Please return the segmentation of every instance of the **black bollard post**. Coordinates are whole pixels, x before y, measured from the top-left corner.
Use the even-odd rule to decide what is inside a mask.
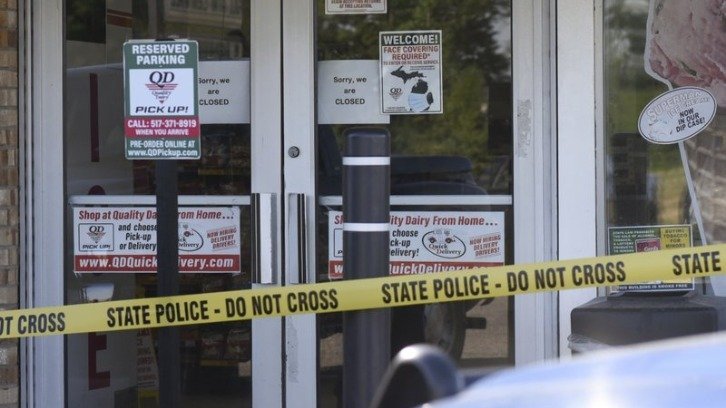
[[[178,199],[177,160],[156,160],[157,248],[157,296],[170,296],[179,294],[178,250]],[[178,327],[165,327],[158,330],[158,346],[159,397],[160,407],[176,407],[180,405],[181,370],[180,349],[180,336]]]
[[[388,276],[389,263],[390,187],[390,136],[385,129],[360,128],[344,131],[346,143],[343,160],[343,212],[344,222],[343,249],[344,279],[356,279]],[[349,312],[344,314],[343,329],[344,336],[343,399],[345,408],[368,407],[373,398],[377,385],[383,377],[390,360],[390,312],[385,309]]]

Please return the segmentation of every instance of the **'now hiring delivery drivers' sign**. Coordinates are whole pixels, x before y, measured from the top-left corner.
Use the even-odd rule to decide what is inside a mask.
[[[201,155],[200,140],[200,125],[197,100],[198,46],[195,41],[157,41],[144,40],[126,42],[123,47],[124,61],[125,123],[124,127],[126,139],[125,147],[127,159],[199,159]]]

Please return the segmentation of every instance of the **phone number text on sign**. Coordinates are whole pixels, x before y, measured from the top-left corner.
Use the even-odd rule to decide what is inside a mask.
[[[129,118],[125,120],[126,133],[129,137],[148,136],[199,136],[195,133],[199,127],[199,121],[196,119],[163,119],[141,118]]]

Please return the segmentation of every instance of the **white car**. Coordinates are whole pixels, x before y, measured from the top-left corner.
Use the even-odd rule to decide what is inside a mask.
[[[385,379],[397,387],[382,387],[374,400],[376,408],[421,406],[428,408],[543,408],[551,407],[564,408],[612,407],[617,408],[637,407],[641,408],[726,407],[726,333],[715,333],[609,349],[583,354],[566,361],[554,361],[518,368],[503,370],[487,376],[458,392],[453,389],[464,382],[460,372],[451,371],[439,362],[432,365],[421,360],[433,361],[430,355],[416,362],[409,360],[404,365],[407,378],[419,378],[417,385],[408,380],[418,391],[410,392],[396,382],[392,366]],[[441,398],[427,402],[427,398]]]
[[[677,407],[726,407],[726,334],[709,334],[605,350],[579,356],[567,362],[543,364],[526,368],[507,370],[478,381],[454,397],[424,405],[431,408],[512,407],[522,408],[533,407],[619,407],[656,407],[660,408]]]

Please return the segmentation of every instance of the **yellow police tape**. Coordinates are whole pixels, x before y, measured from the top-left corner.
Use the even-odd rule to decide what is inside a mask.
[[[451,271],[421,275],[395,276],[379,278],[258,288],[254,289],[50,307],[0,312],[0,339],[24,337],[188,325],[233,321],[311,313],[327,313],[496,297],[538,292],[635,283],[680,278],[706,277],[725,273],[720,253],[726,250],[726,244],[701,247],[563,261]]]

